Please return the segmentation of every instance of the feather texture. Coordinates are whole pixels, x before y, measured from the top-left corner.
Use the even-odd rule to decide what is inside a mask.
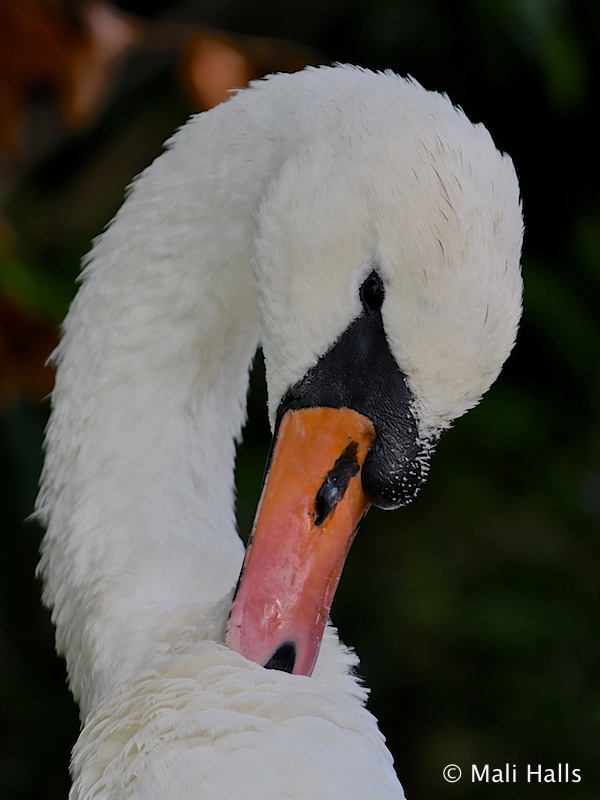
[[[351,673],[356,660],[329,628],[312,678],[264,670],[223,645],[231,598],[244,553],[234,522],[234,457],[244,420],[249,365],[260,338],[265,356],[271,421],[283,394],[327,351],[360,311],[359,287],[376,263],[386,285],[383,317],[390,349],[412,388],[420,434],[427,441],[477,402],[496,377],[513,344],[520,313],[521,281],[519,267],[522,226],[517,180],[510,159],[499,154],[485,128],[473,124],[445,98],[397,76],[342,66],[269,77],[209,112],[194,117],[169,142],[165,151],[134,183],[120,212],[92,248],[55,357],[58,368],[38,512],[47,527],[40,566],[46,603],[53,609],[58,651],[65,656],[71,688],[81,707],[83,728],[73,756],[73,800],[140,798],[403,798],[390,755],[365,703],[366,693]]]

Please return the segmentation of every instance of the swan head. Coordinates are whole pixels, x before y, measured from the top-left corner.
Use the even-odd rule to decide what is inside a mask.
[[[320,638],[346,554],[359,522],[371,503],[390,510],[411,501],[426,476],[431,451],[442,432],[477,402],[496,378],[514,343],[521,309],[520,255],[523,229],[518,184],[511,160],[497,150],[486,128],[471,123],[445,96],[425,91],[418,83],[392,75],[354,72],[352,81],[339,81],[265,191],[257,216],[257,234],[254,264],[274,442],[267,479],[230,620],[229,639],[231,646],[263,664],[310,674],[317,656]]]

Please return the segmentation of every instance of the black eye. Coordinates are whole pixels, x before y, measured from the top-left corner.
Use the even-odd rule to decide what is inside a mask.
[[[360,289],[360,298],[365,310],[376,311],[380,309],[383,303],[385,294],[383,282],[378,273],[374,269],[365,280]]]

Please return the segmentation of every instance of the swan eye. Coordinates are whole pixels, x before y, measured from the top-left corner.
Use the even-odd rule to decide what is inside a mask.
[[[385,294],[383,282],[378,273],[374,269],[362,284],[359,292],[361,301],[366,311],[378,311],[382,306]]]

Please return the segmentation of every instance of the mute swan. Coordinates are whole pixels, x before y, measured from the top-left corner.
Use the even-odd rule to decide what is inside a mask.
[[[522,222],[517,182],[511,160],[497,152],[485,127],[474,125],[444,96],[426,91],[414,80],[338,65],[270,77],[186,124],[169,142],[165,152],[135,181],[122,208],[91,249],[56,357],[58,367],[38,511],[47,529],[40,566],[46,603],[53,609],[58,651],[66,657],[70,686],[81,708],[82,728],[72,758],[73,800],[232,798],[403,798],[383,736],[364,704],[366,692],[351,673],[357,659],[324,624],[347,550],[369,502],[392,509],[409,501],[426,475],[429,454],[440,433],[477,402],[495,379],[512,347],[520,314]],[[260,338],[266,365],[270,417],[276,445],[234,604],[232,594],[245,556],[232,511],[235,444],[243,425],[249,366]]]

